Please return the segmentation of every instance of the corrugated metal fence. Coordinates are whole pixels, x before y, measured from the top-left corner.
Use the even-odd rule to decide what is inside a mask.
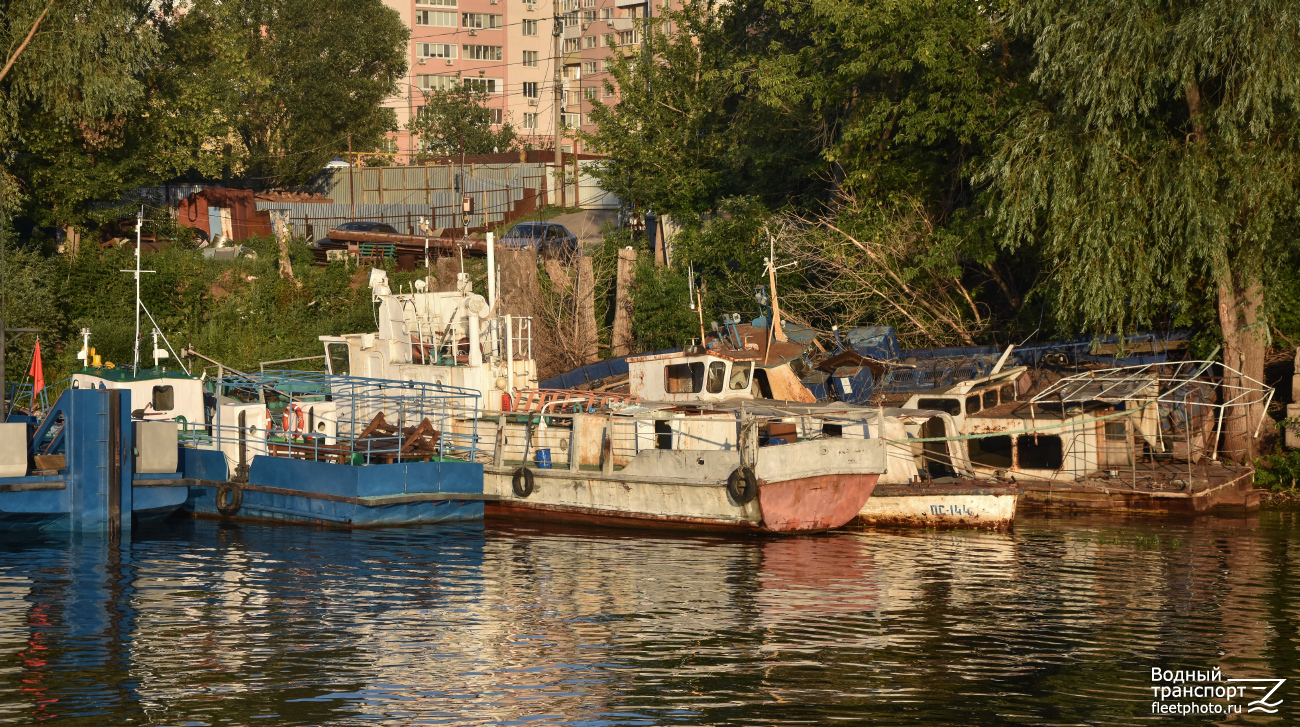
[[[388,223],[402,233],[418,233],[422,221],[428,222],[430,230],[461,227],[461,194],[453,190],[458,187],[474,200],[474,212],[468,219],[468,227],[483,227],[501,222],[518,202],[536,200],[541,207],[545,201],[536,199],[543,184],[544,166],[539,164],[516,164],[500,169],[477,167],[471,177],[468,164],[459,184],[456,176],[461,172],[455,167],[408,167],[335,170],[326,181],[324,194],[335,200],[333,204],[257,201],[257,210],[289,209],[290,224],[295,235],[313,238],[323,237],[328,230],[354,218],[351,189],[356,189],[355,219]]]

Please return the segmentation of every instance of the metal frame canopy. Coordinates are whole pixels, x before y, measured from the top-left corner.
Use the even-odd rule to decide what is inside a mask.
[[[1030,400],[1031,404],[1097,401],[1111,404],[1130,403],[1141,405],[1162,404],[1216,409],[1220,431],[1225,410],[1234,407],[1245,407],[1263,404],[1255,430],[1257,436],[1275,389],[1218,361],[1193,360],[1189,361],[1158,363],[1088,371],[1063,378],[1047,386]],[[1208,400],[1191,394],[1195,386],[1214,386],[1220,390],[1220,401]]]

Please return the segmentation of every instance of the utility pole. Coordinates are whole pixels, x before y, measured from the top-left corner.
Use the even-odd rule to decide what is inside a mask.
[[[351,207],[350,218],[354,222],[356,218],[355,211],[355,194],[352,143],[352,135],[350,131],[347,136],[348,140],[348,154],[349,176],[350,198]]]
[[[560,207],[565,207],[565,195],[564,172],[562,152],[562,115],[561,111],[563,103],[562,70],[563,65],[562,52],[562,44],[563,22],[561,0],[553,0],[554,24],[553,32],[554,98],[553,110],[554,132],[554,162],[560,194]]]

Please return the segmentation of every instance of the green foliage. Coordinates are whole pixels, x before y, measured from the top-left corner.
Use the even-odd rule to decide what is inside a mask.
[[[682,268],[656,267],[652,254],[643,251],[638,257],[635,277],[630,298],[633,309],[631,324],[633,339],[632,351],[641,352],[681,347],[691,338],[699,339],[697,315],[688,306],[688,279]]]
[[[1118,331],[1151,324],[1157,314],[1206,294],[1199,284],[1247,289],[1252,281],[1270,281],[1274,261],[1292,244],[1287,222],[1295,210],[1298,163],[1296,103],[1300,100],[1300,35],[1292,4],[1278,0],[1248,0],[1241,2],[1148,3],[1140,13],[1116,13],[1114,4],[1100,0],[1073,3],[1067,11],[1054,1],[1028,0],[1019,4],[1014,25],[1035,39],[1037,98],[1020,104],[1015,121],[982,172],[996,196],[992,206],[1005,246],[1038,245],[1053,269],[1060,308],[1081,325]]]
[[[1254,463],[1256,468],[1254,476],[1253,484],[1256,489],[1268,489],[1274,492],[1279,492],[1285,490],[1295,490],[1300,479],[1300,451],[1288,450],[1262,456],[1256,459]]]
[[[424,105],[415,119],[408,125],[408,129],[419,136],[421,149],[431,157],[443,157],[464,154],[482,154],[512,151],[519,143],[515,130],[508,119],[495,129],[493,123],[493,110],[486,105],[488,97],[486,91],[474,90],[468,85],[457,84],[449,89],[432,91],[426,94]]]

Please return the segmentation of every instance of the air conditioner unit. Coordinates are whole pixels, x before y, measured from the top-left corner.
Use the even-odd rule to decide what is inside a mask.
[[[534,12],[536,8],[536,4],[534,3],[526,3],[526,8],[528,12]]]
[[[426,64],[426,59],[424,58],[419,58],[418,60],[418,64],[422,65]]]
[[[581,26],[582,31],[586,31],[589,27],[591,23],[583,23]]]
[[[449,66],[453,65],[453,59],[448,58],[447,60],[446,58],[446,65]]]
[[[477,29],[470,29],[469,31],[469,35],[472,36],[477,36]]]
[[[538,106],[538,100],[536,99],[528,99],[527,105],[531,107],[534,107]]]

